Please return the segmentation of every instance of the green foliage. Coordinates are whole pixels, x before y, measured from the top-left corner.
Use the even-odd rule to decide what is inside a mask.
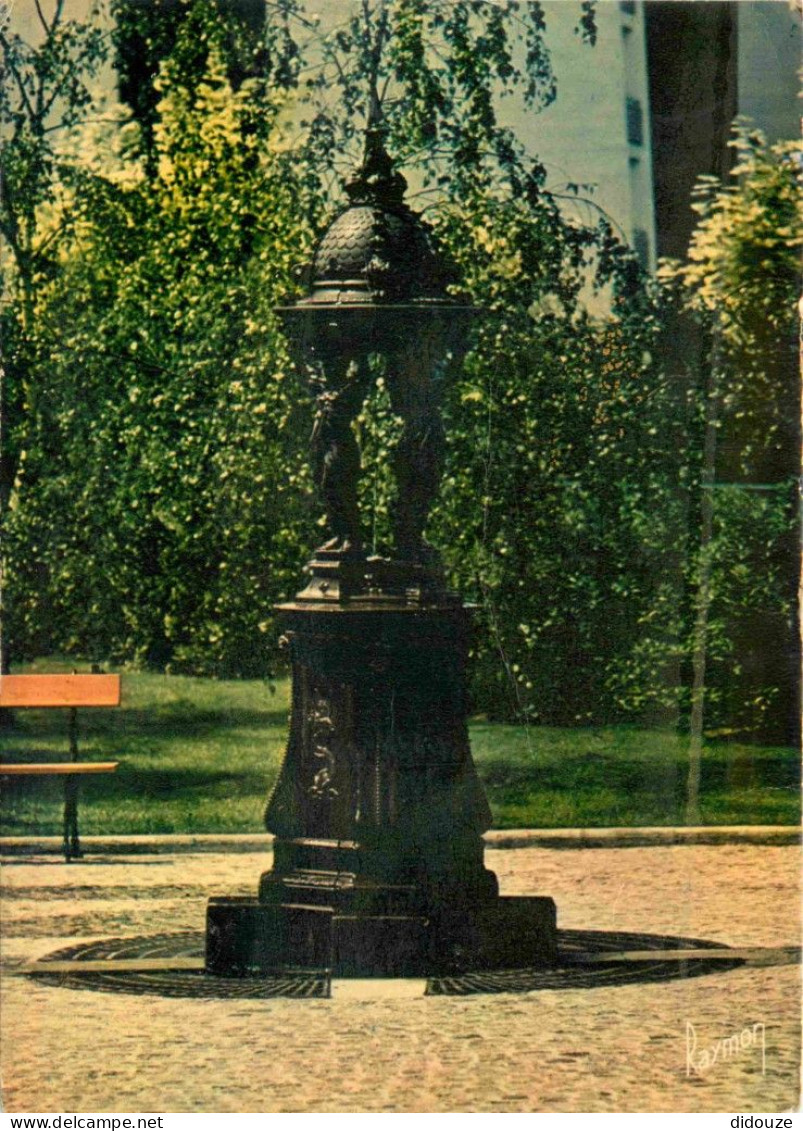
[[[594,405],[612,394],[588,387],[586,415],[572,419],[574,397],[602,375],[596,361],[604,334],[579,309],[588,259],[597,254],[600,273],[632,288],[634,267],[603,226],[596,232],[569,225],[543,188],[543,173],[496,121],[498,95],[516,91],[533,107],[554,97],[540,6],[399,2],[367,5],[318,42],[318,62],[298,91],[313,109],[301,152],[278,149],[276,81],[231,82],[231,26],[201,0],[185,5],[154,85],[160,96],[132,157],[102,175],[88,170],[56,219],[71,236],[61,241],[62,268],[41,298],[38,314],[47,353],[47,418],[39,414],[9,532],[15,563],[13,633],[31,651],[57,643],[74,650],[199,671],[255,673],[271,664],[271,601],[293,589],[303,552],[312,542],[307,478],[298,441],[308,426],[270,311],[277,297],[291,288],[290,270],[309,246],[317,175],[345,157],[364,108],[368,118],[385,117],[400,161],[416,162],[440,203],[432,219],[489,317],[478,351],[450,407],[454,447],[437,538],[451,550],[456,580],[485,599],[480,654],[492,710],[510,713],[508,652],[527,656],[515,704],[529,714],[577,715],[576,695],[556,706],[557,676],[545,688],[533,669],[576,589],[536,606],[516,569],[535,555],[537,576],[553,569],[554,515],[581,535],[569,556],[597,549],[586,529],[594,486],[577,483],[573,436],[596,419]],[[381,394],[359,421],[364,441],[364,498],[376,546],[385,539],[390,490],[388,454],[399,428]],[[297,82],[288,29],[305,21],[297,4],[271,5],[272,74]],[[583,340],[590,368],[566,380],[567,338]],[[641,334],[619,366],[642,380],[644,346]],[[533,473],[543,481],[553,508],[538,511],[539,490],[520,498]],[[119,11],[128,35],[141,14],[125,4]],[[492,482],[486,474],[490,442],[499,470]],[[522,638],[521,623],[539,625],[535,640]],[[538,681],[538,703],[521,694]],[[524,69],[517,63],[518,39],[524,44]],[[154,52],[167,49],[152,31]]]
[[[38,394],[29,377],[37,355],[33,309],[38,288],[53,270],[59,227],[42,234],[41,211],[63,192],[71,170],[58,149],[65,134],[81,120],[91,102],[89,84],[106,56],[106,44],[102,32],[90,21],[65,20],[60,2],[53,4],[48,13],[48,5],[36,6],[44,39],[38,46],[30,46],[9,29],[7,17],[0,27],[0,48],[5,82],[0,83],[0,136],[2,140],[2,192],[0,196],[0,233],[5,253],[1,278],[5,294],[17,297],[14,305],[4,304],[0,321],[7,371],[4,387],[2,423],[2,468],[0,472],[0,506],[7,507],[24,442],[26,410]]]
[[[360,157],[365,126],[384,123],[397,164],[411,169],[425,191],[458,199],[471,188],[500,178],[516,193],[523,192],[541,167],[529,157],[511,130],[499,124],[499,100],[516,97],[533,113],[554,101],[557,90],[546,43],[547,25],[543,5],[532,0],[380,0],[343,4],[344,19],[330,28],[306,18],[299,0],[277,0],[276,4],[299,35],[300,52],[312,61],[298,75],[299,100],[302,107],[303,148],[317,168],[330,170],[333,189],[336,177],[352,170]],[[577,5],[583,39],[593,41],[595,27],[592,1]]]
[[[738,448],[738,457],[727,466],[728,477],[772,482],[796,473],[799,424],[796,349],[801,252],[803,248],[803,188],[801,184],[800,144],[787,141],[768,146],[760,133],[745,127],[736,130],[733,144],[737,158],[731,187],[707,178],[699,183],[693,206],[699,217],[685,265],[666,264],[661,274],[666,281],[682,288],[684,303],[703,325],[714,328],[717,341],[716,363],[722,372],[720,395],[722,424],[731,448]]]
[[[78,122],[91,101],[88,84],[105,57],[106,47],[102,31],[91,22],[83,23],[62,18],[62,4],[56,3],[49,20],[38,9],[44,37],[40,46],[32,47],[5,26],[0,27],[0,46],[6,81],[0,85],[0,127],[3,139],[3,192],[0,198],[0,231],[26,287],[32,286],[34,273],[44,270],[47,264],[46,247],[37,246],[37,210],[52,198],[64,169],[59,161],[57,138]]]
[[[0,272],[4,301],[0,308],[0,337],[4,352],[0,409],[0,515],[4,520],[14,499],[14,487],[26,449],[30,421],[49,409],[36,377],[37,368],[46,363],[47,350],[39,338],[34,314],[38,291],[54,270],[60,229],[58,224],[43,235],[40,217],[66,189],[72,168],[62,160],[59,147],[64,135],[80,121],[91,103],[89,83],[105,58],[106,46],[103,34],[94,24],[64,18],[62,1],[35,5],[43,41],[32,47],[10,30],[10,8],[0,16],[0,51],[4,80],[0,85],[0,121],[2,188],[0,195],[0,247],[4,253]],[[7,613],[14,597],[3,583],[10,573],[7,551],[0,546],[0,602]],[[0,628],[0,672],[8,670],[10,646],[8,616]]]
[[[706,725],[760,732],[789,741],[798,729],[798,679],[797,582],[799,574],[799,522],[798,499],[800,397],[797,340],[797,307],[803,239],[803,203],[799,143],[767,144],[760,133],[743,125],[735,131],[736,164],[730,186],[706,178],[699,185],[694,206],[700,217],[686,264],[664,264],[661,274],[699,325],[708,348],[703,381],[697,394],[700,434],[697,463],[690,462],[692,502],[709,521],[691,529],[698,542],[690,548],[688,581],[703,615],[704,638],[688,644],[689,650],[704,649],[707,658]]]
[[[573,724],[665,710],[677,698],[677,684],[667,685],[667,665],[679,631],[677,547],[686,519],[675,487],[683,454],[677,422],[685,406],[653,360],[660,323],[658,297],[640,276],[633,258],[613,238],[606,223],[592,230],[568,223],[549,194],[535,187],[522,199],[491,178],[489,183],[441,204],[431,217],[473,300],[484,309],[474,348],[446,404],[448,455],[441,495],[431,518],[430,540],[443,549],[455,587],[478,605],[478,628],[473,667],[475,701],[492,716]],[[390,484],[383,470],[399,428],[383,395],[360,419],[364,446],[363,506],[381,538],[386,537]],[[614,318],[602,322],[591,317],[582,304],[590,279],[613,286]],[[649,646],[650,661],[634,663],[634,653]]]
[[[53,640],[80,652],[213,672],[263,673],[272,663],[271,604],[295,583],[301,546],[308,543],[303,471],[289,476],[288,463],[296,467],[295,387],[271,309],[308,241],[313,189],[270,140],[280,103],[266,81],[247,79],[235,93],[226,75],[221,24],[198,3],[183,23],[175,52],[161,70],[156,177],[102,178],[86,173],[68,205],[72,238],[62,242],[63,268],[38,299],[37,320],[47,344],[47,365],[38,374],[48,409],[36,417],[7,532],[15,570],[10,622],[15,638],[31,647]],[[200,48],[207,52],[203,72],[196,72]]]
[[[687,263],[665,268],[664,275],[681,279],[692,309],[716,314],[723,334],[730,342],[746,344],[766,326],[776,334],[786,334],[795,315],[789,305],[799,285],[800,255],[803,248],[803,203],[799,142],[784,142],[769,146],[761,133],[746,126],[736,129],[733,145],[737,160],[732,172],[733,185],[724,186],[714,178],[701,178],[696,191],[693,208],[700,217],[692,239]]]
[[[158,105],[160,100],[158,78],[161,64],[173,54],[180,40],[185,57],[195,53],[197,70],[202,74],[205,64],[204,43],[194,43],[181,31],[184,21],[192,12],[192,0],[112,0],[111,13],[114,20],[113,39],[115,50],[115,67],[120,97],[131,109],[141,129],[142,150],[146,165],[151,171],[156,157],[155,130],[159,117]],[[221,41],[228,79],[236,92],[245,77],[257,77],[265,68],[267,60],[261,33],[264,20],[264,0],[214,0],[211,9],[220,17]]]
[[[451,404],[450,461],[438,517],[443,532],[436,540],[446,548],[460,588],[479,599],[482,628],[478,643],[479,701],[496,716],[569,723],[616,718],[625,706],[643,708],[611,692],[622,664],[645,635],[650,619],[654,630],[666,632],[666,611],[658,603],[680,516],[672,509],[653,505],[665,500],[677,467],[670,434],[661,426],[674,405],[649,352],[657,329],[656,312],[647,293],[620,321],[600,326],[578,309],[576,298],[583,272],[571,238],[561,247],[550,238],[552,265],[536,237],[539,228],[510,204],[485,217],[479,234],[486,258],[476,246],[470,259],[482,276],[480,298],[490,312]],[[639,692],[645,701],[663,693],[659,672],[651,683],[642,671]],[[545,204],[541,239],[556,229]]]

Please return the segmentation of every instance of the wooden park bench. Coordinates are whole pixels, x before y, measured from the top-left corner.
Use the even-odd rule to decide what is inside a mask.
[[[90,674],[33,675],[0,675],[0,708],[68,708],[68,737],[70,761],[51,763],[0,763],[0,775],[55,775],[64,777],[64,838],[63,849],[66,861],[81,857],[78,823],[78,784],[83,775],[115,772],[118,762],[80,762],[78,748],[78,708],[116,707],[120,705],[121,685],[120,675]]]

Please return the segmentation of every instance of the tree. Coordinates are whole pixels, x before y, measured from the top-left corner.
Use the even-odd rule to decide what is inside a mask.
[[[33,47],[9,30],[10,11],[0,28],[0,48],[6,80],[0,87],[0,132],[2,136],[0,203],[0,238],[9,256],[3,275],[3,288],[7,298],[0,320],[5,359],[2,398],[2,424],[0,432],[0,514],[7,515],[24,451],[33,443],[48,408],[35,379],[40,354],[34,321],[38,289],[55,268],[56,246],[61,232],[57,225],[43,235],[41,214],[69,179],[69,169],[59,157],[58,140],[85,116],[91,104],[89,84],[105,56],[104,33],[91,20],[86,23],[64,19],[64,0],[54,0],[50,6],[34,0],[43,40]],[[0,628],[0,671],[9,670],[9,633]],[[4,555],[0,563],[0,576],[5,576],[8,568]],[[3,600],[8,613],[9,594],[6,589]]]
[[[414,169],[424,188],[437,196],[457,199],[471,187],[500,177],[515,189],[525,191],[531,175],[538,179],[542,172],[509,129],[499,123],[499,103],[504,97],[519,96],[534,113],[555,99],[556,87],[546,44],[546,21],[542,5],[534,0],[500,0],[492,5],[480,0],[355,0],[342,6],[343,18],[332,27],[306,15],[300,0],[272,0],[267,7],[277,12],[299,41],[298,55],[307,65],[294,73],[300,104],[300,146],[316,167],[331,171],[330,187],[336,196],[340,181],[360,160],[365,129],[382,121],[397,165]],[[593,2],[578,3],[578,31],[590,44],[594,42]]]
[[[111,10],[114,21],[115,66],[121,100],[130,107],[141,131],[141,145],[147,171],[154,172],[156,158],[155,129],[159,119],[158,106],[161,96],[157,80],[162,63],[169,59],[181,35],[182,24],[193,9],[185,0],[113,0]],[[265,65],[265,50],[261,42],[265,19],[265,0],[215,0],[212,8],[221,18],[222,44],[228,80],[236,93],[245,78],[259,76]],[[197,67],[202,74],[205,64],[203,45],[198,45]]]
[[[84,24],[63,19],[64,0],[54,0],[52,12],[48,20],[40,3],[35,3],[44,40],[34,48],[4,26],[0,31],[3,66],[9,80],[0,89],[0,125],[3,131],[2,192],[0,199],[0,232],[12,255],[22,297],[21,314],[26,335],[31,332],[36,277],[48,267],[48,252],[58,232],[50,232],[47,241],[40,241],[39,211],[50,200],[67,170],[60,164],[54,138],[79,123],[92,101],[88,85],[105,56],[104,34],[92,21]]]
[[[189,10],[170,60],[161,67],[159,117],[155,128],[156,176],[146,177],[136,159],[123,177],[87,175],[65,206],[72,221],[59,242],[65,265],[42,294],[35,316],[47,341],[51,427],[48,449],[27,463],[9,533],[15,568],[15,629],[28,648],[56,644],[92,654],[209,672],[265,673],[271,602],[285,590],[298,557],[299,528],[308,520],[302,500],[284,501],[289,476],[282,444],[295,442],[293,396],[282,345],[274,331],[271,306],[308,238],[314,190],[270,141],[280,100],[268,80],[247,80],[235,93],[226,74],[224,25],[202,3]]]
[[[690,645],[696,676],[692,694],[692,730],[702,731],[704,706],[708,725],[740,730],[768,741],[794,742],[799,729],[797,589],[799,572],[797,489],[800,443],[800,397],[796,334],[803,203],[798,143],[767,144],[759,132],[743,125],[736,130],[733,144],[738,156],[731,185],[706,177],[698,186],[695,207],[699,217],[686,264],[666,264],[662,274],[700,326],[709,344],[700,395],[698,452],[695,479],[699,486],[700,533],[689,563],[695,610]]]

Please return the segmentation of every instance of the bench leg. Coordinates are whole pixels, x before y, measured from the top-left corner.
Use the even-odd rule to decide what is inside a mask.
[[[64,840],[64,853],[66,862],[82,856],[80,848],[78,825],[78,779],[68,775],[65,779]],[[71,761],[77,762],[79,757],[78,750],[78,713],[76,708],[70,708],[68,723],[68,734],[70,755]]]
[[[79,784],[77,779],[69,775],[65,779],[64,835],[63,849],[66,863],[82,856],[79,839],[78,820],[78,792]]]

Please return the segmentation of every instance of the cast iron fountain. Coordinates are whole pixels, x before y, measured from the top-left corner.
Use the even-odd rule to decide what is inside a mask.
[[[379,129],[370,129],[362,166],[347,188],[350,203],[331,223],[316,249],[308,295],[281,310],[290,341],[317,398],[312,446],[315,477],[325,504],[330,539],[314,553],[306,588],[278,610],[292,665],[293,701],[289,747],[266,813],[266,828],[275,835],[273,868],[262,876],[257,897],[212,899],[207,913],[206,972],[234,977],[285,969],[327,969],[340,976],[418,976],[552,964],[556,945],[555,903],[547,897],[500,897],[496,876],[483,865],[483,837],[491,815],[471,757],[466,722],[465,672],[471,616],[456,594],[448,590],[437,552],[422,538],[427,516],[438,490],[445,445],[439,405],[444,387],[461,363],[476,308],[451,296],[454,280],[426,223],[404,203],[405,179],[393,168]],[[378,358],[403,432],[393,461],[398,495],[391,515],[395,549],[389,556],[368,555],[363,542],[357,496],[360,454],[351,425],[370,390]]]

